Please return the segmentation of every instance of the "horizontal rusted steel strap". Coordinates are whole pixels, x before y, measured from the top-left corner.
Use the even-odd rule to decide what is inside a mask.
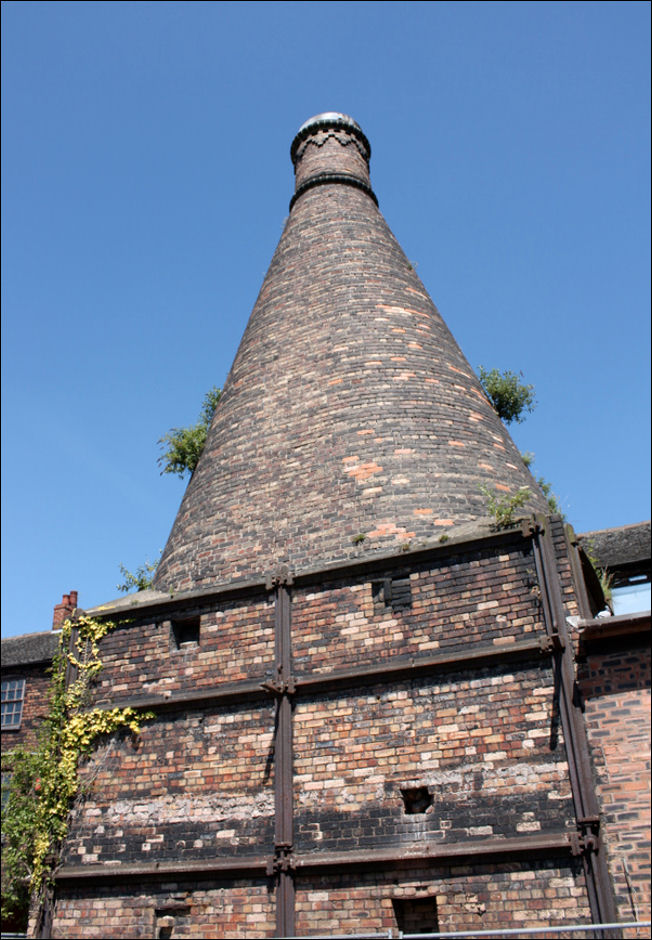
[[[444,865],[462,860],[473,860],[517,858],[524,855],[531,857],[543,857],[559,854],[571,854],[572,848],[569,834],[565,832],[549,833],[502,839],[498,838],[449,844],[423,843],[357,851],[295,855],[294,860],[296,872],[330,868],[373,868],[390,864],[421,863],[432,865]]]
[[[269,693],[263,686],[266,677],[262,677],[231,683],[223,683],[198,690],[173,692],[168,694],[137,696],[121,699],[112,699],[109,704],[97,706],[106,709],[130,707],[139,710],[154,709],[158,711],[176,709],[201,707],[211,703],[220,704],[234,704],[269,699]]]
[[[571,841],[568,832],[553,832],[505,839],[492,839],[445,844],[437,843],[420,843],[393,845],[375,849],[345,852],[295,853],[291,855],[293,869],[299,875],[303,872],[328,869],[371,868],[410,864],[444,865],[462,860],[475,861],[529,857],[547,857],[559,855],[571,855]],[[56,874],[57,884],[117,881],[122,882],[134,879],[180,879],[204,877],[231,878],[247,875],[257,877],[265,874],[269,857],[258,855],[249,857],[142,863],[64,866]]]
[[[328,690],[343,684],[394,681],[398,678],[416,676],[442,671],[452,671],[471,668],[476,669],[490,665],[549,656],[551,650],[543,643],[544,636],[533,636],[532,638],[499,645],[480,644],[475,647],[427,656],[396,656],[383,661],[325,673],[295,676],[295,682],[298,693]]]
[[[198,860],[182,860],[135,863],[112,863],[100,865],[65,865],[56,872],[55,879],[58,885],[73,882],[123,882],[134,879],[156,880],[161,879],[179,879],[205,877],[232,878],[244,875],[265,877],[268,857],[258,855],[239,858],[209,858]]]

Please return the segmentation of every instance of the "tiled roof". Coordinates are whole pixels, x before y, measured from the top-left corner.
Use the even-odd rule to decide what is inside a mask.
[[[224,387],[203,454],[186,492],[156,574],[156,589],[190,590],[260,576],[282,563],[298,570],[430,541],[454,525],[477,521],[488,514],[481,485],[501,496],[529,486],[533,508],[546,511],[546,504],[504,426],[487,401],[475,375],[379,211],[369,178],[369,143],[352,118],[329,112],[305,123],[291,146],[297,181],[291,211]]]
[[[1,644],[2,667],[5,669],[19,665],[26,665],[51,661],[57,647],[59,635],[56,631],[43,632],[26,634],[2,639]]]
[[[649,567],[651,552],[651,525],[650,521],[618,527],[587,532],[580,535],[580,540],[589,546],[589,550],[597,559],[602,566],[611,569],[647,562]]]

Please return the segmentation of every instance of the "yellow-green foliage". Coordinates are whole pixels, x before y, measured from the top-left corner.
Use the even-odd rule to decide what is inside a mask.
[[[80,789],[79,770],[81,760],[89,755],[99,739],[122,728],[138,735],[142,721],[152,714],[140,715],[132,708],[99,709],[91,707],[91,685],[103,667],[99,653],[99,641],[115,624],[81,615],[64,623],[57,652],[53,660],[49,714],[42,727],[38,746],[33,752],[15,751],[8,757],[7,768],[12,776],[10,796],[3,818],[3,916],[24,901],[26,888],[37,902],[42,900],[46,886],[50,881],[68,828],[70,810]]]

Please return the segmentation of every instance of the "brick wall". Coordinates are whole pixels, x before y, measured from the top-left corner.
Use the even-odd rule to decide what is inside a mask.
[[[401,926],[423,931],[430,917],[437,920],[431,930],[515,929],[586,921],[589,916],[580,864],[563,858],[471,866],[416,867],[347,874],[301,875],[296,889],[297,934],[310,935],[395,931]],[[260,938],[274,936],[274,893],[267,878],[243,881],[217,882],[171,882],[154,886],[141,884],[133,887],[62,891],[58,901],[54,938],[157,937],[161,926],[171,928],[173,938]]]
[[[266,937],[274,934],[274,899],[266,878],[243,881],[178,882],[172,881],[155,885],[142,883],[128,887],[111,887],[60,891],[57,906],[57,915],[52,938],[93,940],[106,937],[143,938],[164,937],[201,939]]]
[[[535,566],[529,541],[497,550],[493,547],[449,554],[443,551],[437,561],[378,570],[372,577],[351,583],[351,579],[325,583],[320,587],[295,588],[293,600],[293,639],[294,661],[297,671],[323,673],[355,663],[372,663],[399,655],[431,655],[437,652],[472,649],[475,642],[500,646],[544,631],[537,600]],[[385,579],[391,579],[392,599],[386,598]]]
[[[102,641],[101,654],[103,665],[98,692],[98,704],[105,704],[141,695],[162,695],[183,691],[195,691],[256,676],[263,678],[273,662],[274,648],[274,608],[267,594],[242,601],[227,601],[203,608],[195,607],[164,612],[155,620],[133,620],[110,632]],[[182,643],[177,649],[173,625],[199,619],[199,642]]]
[[[551,926],[586,920],[589,916],[580,866],[567,860],[550,859],[543,861],[471,866],[467,865],[402,869],[346,875],[325,875],[301,878],[297,893],[297,934],[326,935],[330,932],[360,934],[364,932],[398,931],[403,916],[407,921],[403,926],[404,932],[427,932],[454,930],[516,929],[535,926]]]
[[[92,782],[92,790],[75,811],[65,854],[67,864],[132,863],[169,860],[198,859],[220,855],[227,857],[273,851],[273,705],[260,708],[236,707],[184,711],[148,722],[137,739],[125,735],[98,749],[84,771],[85,781]]]
[[[362,849],[427,840],[432,845],[535,832],[558,831],[572,826],[572,810],[564,749],[557,735],[551,748],[554,725],[550,687],[550,671],[530,664],[515,673],[505,668],[477,670],[472,677],[460,672],[441,681],[412,681],[372,686],[363,694],[351,691],[338,695],[312,696],[296,703],[294,727],[295,759],[296,839],[299,851],[326,851]],[[402,791],[426,788],[431,803],[423,813],[406,812]]]
[[[305,865],[328,852],[400,851],[413,846],[460,847],[493,839],[521,839],[574,832],[575,824],[565,751],[556,705],[550,655],[538,651],[537,641],[545,635],[531,542],[517,534],[501,540],[440,548],[411,562],[400,555],[384,567],[329,576],[316,586],[301,579],[292,589],[292,635],[295,674],[299,683],[293,706],[293,786],[294,848]],[[233,680],[270,678],[275,673],[273,594],[254,594],[238,599],[214,600],[181,613],[200,618],[200,642],[176,650],[171,625],[178,613],[173,607],[116,629],[101,642],[105,669],[97,692],[101,701],[114,704],[139,695],[160,696],[160,709],[136,741],[121,735],[99,748],[83,772],[92,789],[75,810],[64,861],[67,866],[100,866],[105,873],[115,865],[192,864],[273,858],[275,802],[275,698],[261,691],[241,702],[174,703],[174,695],[212,691]],[[565,857],[420,865],[395,870],[391,861],[369,872],[296,871],[298,931],[343,931],[418,926],[434,912],[441,928],[455,929],[585,920],[589,917],[582,874],[568,851]],[[174,936],[203,936],[204,924],[212,920],[211,936],[269,936],[273,931],[275,882],[252,875],[249,880],[205,881],[206,889],[162,888],[162,876],[145,885],[70,891],[64,882],[58,895],[55,936],[75,936],[70,923],[83,912],[86,936],[102,936],[106,898],[120,899],[110,910],[112,937],[153,936],[152,931],[174,929]],[[357,678],[341,675],[352,668],[384,669],[397,659],[420,666],[418,673]],[[509,652],[520,640],[534,640],[532,651],[513,660]],[[458,660],[434,671],[431,663],[440,653]],[[476,650],[496,651],[499,656],[473,664]],[[312,692],[303,680],[328,684]]]
[[[580,667],[579,680],[585,704],[586,721],[596,774],[597,787],[605,823],[604,830],[620,919],[625,920],[650,920],[650,646],[620,641],[591,652]]]

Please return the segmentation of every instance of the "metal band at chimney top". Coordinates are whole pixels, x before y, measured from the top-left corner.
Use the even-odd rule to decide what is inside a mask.
[[[359,189],[368,195],[378,207],[378,200],[372,188],[362,180],[350,174],[338,173],[322,173],[308,179],[297,188],[289,203],[289,211],[291,211],[297,200],[307,191],[317,186],[328,184],[334,184],[347,185]]]

